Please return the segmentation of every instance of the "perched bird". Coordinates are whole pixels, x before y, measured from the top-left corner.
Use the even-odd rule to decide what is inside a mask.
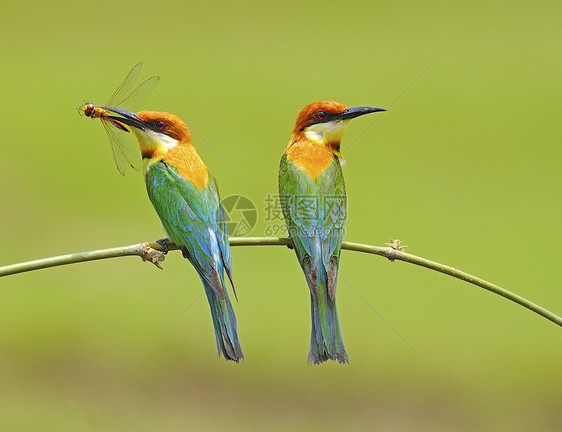
[[[170,239],[181,249],[183,256],[189,260],[201,278],[210,307],[219,355],[236,362],[244,357],[238,339],[236,318],[227,291],[224,275],[225,270],[236,296],[232,282],[232,265],[224,211],[221,204],[216,183],[192,144],[189,128],[178,116],[165,112],[143,111],[136,114],[119,108],[103,106],[105,120],[118,125],[119,129],[127,131],[128,126],[134,133],[139,143],[143,160],[143,169],[148,195]],[[109,115],[108,111],[117,115]]]
[[[342,168],[343,158],[340,152],[340,144],[349,120],[362,115],[386,110],[373,107],[362,107],[348,108],[340,103],[328,101],[309,104],[299,114],[288,145],[281,159],[279,175],[279,189],[280,199],[289,235],[310,290],[312,323],[311,340],[308,361],[317,365],[330,359],[345,363],[349,361],[343,342],[338,320],[335,300],[338,270],[346,218],[346,194]]]

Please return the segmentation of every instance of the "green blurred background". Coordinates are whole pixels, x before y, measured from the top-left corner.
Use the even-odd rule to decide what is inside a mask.
[[[160,96],[152,95],[145,108],[174,111],[195,127],[194,144],[219,181],[222,197],[242,192],[256,203],[260,214],[253,236],[265,235],[265,196],[276,193],[278,164],[299,109],[313,101],[331,99],[347,104],[392,107],[388,113],[353,120],[344,139],[349,210],[346,240],[382,245],[391,237],[403,240],[410,252],[464,269],[507,288],[561,314],[560,258],[561,220],[562,7],[559,1],[395,2],[356,1],[174,2],[119,1],[25,2],[2,4],[0,71],[2,150],[1,167],[0,264],[161,238],[161,227],[147,198],[141,174],[131,171],[123,178],[116,171],[102,126],[75,113],[84,99],[104,104],[134,63],[144,60],[144,76],[161,75]],[[232,365],[217,357],[208,308],[196,272],[176,253],[169,255],[163,272],[135,258],[106,260],[5,277],[0,282],[0,429],[56,431],[309,430],[449,431],[454,430],[559,430],[562,420],[562,329],[527,310],[473,286],[415,266],[344,251],[337,299],[350,365],[306,365],[310,327],[308,291],[293,253],[282,247],[233,249],[239,301],[235,306],[246,360]],[[139,360],[139,356],[195,301],[193,305]]]

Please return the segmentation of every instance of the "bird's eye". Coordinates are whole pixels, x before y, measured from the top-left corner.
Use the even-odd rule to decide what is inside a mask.
[[[323,111],[318,111],[316,114],[317,119],[322,120],[324,120],[326,117],[326,113]]]
[[[165,129],[166,125],[167,124],[163,121],[161,120],[156,122],[156,128],[160,130],[161,130]]]

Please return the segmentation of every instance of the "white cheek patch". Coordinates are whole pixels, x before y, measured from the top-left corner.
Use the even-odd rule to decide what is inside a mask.
[[[150,130],[137,130],[136,128],[132,128],[139,141],[141,148],[155,148],[163,147],[169,150],[170,149],[175,147],[178,145],[178,141],[172,138],[167,135]]]
[[[322,142],[323,140],[323,136],[319,131],[312,129],[315,126],[311,126],[305,130],[305,136],[310,140],[316,142]]]
[[[178,141],[165,134],[160,133],[149,130],[146,135],[150,139],[158,142],[162,145],[169,149],[170,149],[177,146],[178,145]]]
[[[320,143],[335,142],[340,141],[347,127],[347,121],[336,120],[330,122],[314,124],[306,128],[305,135],[309,140],[314,141]]]

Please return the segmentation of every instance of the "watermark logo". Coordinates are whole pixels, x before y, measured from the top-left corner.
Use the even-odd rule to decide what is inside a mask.
[[[245,196],[236,194],[225,197],[221,202],[225,211],[225,222],[230,236],[234,236],[236,237],[248,235],[255,227],[257,223],[258,215],[257,209],[252,200]]]
[[[264,200],[263,215],[263,220],[266,224],[264,231],[265,236],[284,237],[297,235],[318,236],[325,238],[336,233],[343,235],[344,223],[346,216],[346,197],[337,195],[296,195],[286,196],[275,194],[267,194]],[[257,207],[251,199],[243,195],[236,194],[228,196],[221,201],[225,211],[225,223],[230,236],[238,237],[249,235],[256,227],[258,220],[258,212]],[[284,210],[290,217],[293,222],[290,234],[285,223]]]
[[[274,194],[267,194],[264,201],[265,202],[264,213],[264,220],[267,224],[264,233],[267,236],[287,237],[288,233],[284,218],[282,196]]]
[[[308,235],[320,235],[325,237],[328,233],[332,232],[334,226],[338,226],[337,230],[343,230],[343,222],[346,217],[346,197],[338,195],[294,195],[288,196],[269,194],[265,197],[265,217],[264,219],[267,224],[265,231],[265,235],[270,236],[287,236],[288,232],[283,213],[283,209],[289,214],[294,221],[300,221],[295,225],[300,226],[302,222],[302,228],[293,227],[291,231],[291,235],[297,235],[301,228]]]

